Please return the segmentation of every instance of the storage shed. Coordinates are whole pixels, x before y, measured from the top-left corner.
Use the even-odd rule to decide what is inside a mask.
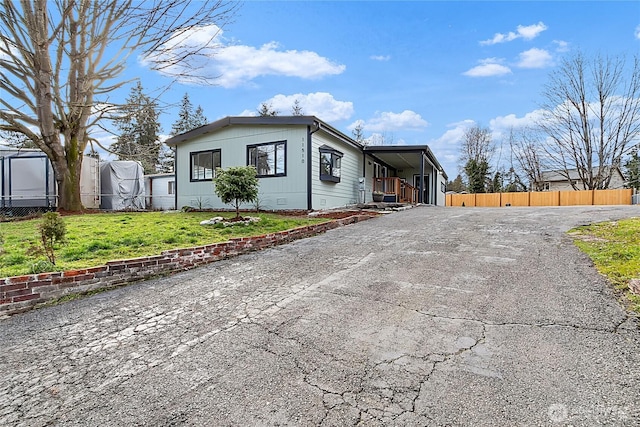
[[[161,174],[145,175],[144,180],[145,184],[146,202],[147,209],[156,210],[171,210],[175,209],[175,175],[167,173],[168,174]]]

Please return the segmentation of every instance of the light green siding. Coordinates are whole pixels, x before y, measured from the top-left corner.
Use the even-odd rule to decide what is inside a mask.
[[[260,178],[259,201],[260,209],[307,209],[307,182],[306,175],[307,127],[299,125],[278,126],[252,125],[236,125],[217,130],[210,134],[205,134],[177,146],[176,177],[179,186],[177,190],[178,197],[177,209],[187,206],[203,208],[227,208],[231,206],[223,204],[215,194],[213,182],[190,182],[190,152],[221,149],[221,168],[247,165],[247,146],[278,141],[286,141],[286,176]],[[242,206],[245,209],[252,209],[254,204]]]
[[[312,194],[312,209],[318,210],[342,207],[360,202],[359,183],[358,178],[363,176],[363,155],[360,149],[339,140],[331,135],[321,132],[313,133],[311,154],[312,162],[311,180]],[[340,182],[329,182],[320,180],[320,148],[323,144],[343,153],[341,161],[341,173]]]

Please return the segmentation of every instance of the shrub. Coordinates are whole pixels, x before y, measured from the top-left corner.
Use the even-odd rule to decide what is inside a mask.
[[[240,218],[239,209],[241,204],[247,202],[252,202],[256,200],[258,196],[258,188],[259,184],[256,169],[252,166],[246,166],[242,167],[231,167],[225,170],[220,168],[216,169],[216,175],[213,179],[216,195],[226,204],[230,204],[235,207],[236,214],[236,218]]]
[[[51,264],[55,265],[55,260],[54,245],[57,243],[63,243],[65,240],[66,230],[66,226],[61,216],[56,212],[48,212],[43,215],[43,221],[39,226],[42,247],[46,256]]]

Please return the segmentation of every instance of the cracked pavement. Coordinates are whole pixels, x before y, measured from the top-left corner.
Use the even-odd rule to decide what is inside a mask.
[[[336,229],[316,237],[214,263],[204,267],[0,320],[0,426],[90,425],[323,426],[556,425],[640,425],[640,330],[637,318],[625,311],[587,257],[579,252],[565,232],[573,226],[639,215],[637,206],[541,208],[437,208],[425,206]]]

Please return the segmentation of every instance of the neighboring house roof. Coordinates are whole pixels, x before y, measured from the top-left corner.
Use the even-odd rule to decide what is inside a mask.
[[[566,172],[558,170],[552,171],[542,171],[540,181],[543,182],[562,182],[571,180],[572,181],[580,181],[580,175],[578,174],[578,170],[574,168],[575,169],[568,169]],[[624,179],[624,176],[618,167],[616,169],[619,175]],[[598,167],[593,167],[592,172],[596,175],[598,171]],[[609,167],[605,167],[605,174],[607,174]],[[569,178],[567,178],[567,171],[568,175]]]
[[[362,149],[362,145],[325,122],[314,116],[229,116],[224,118],[181,134],[175,136],[165,141],[166,145],[175,146],[181,143],[199,136],[214,132],[225,127],[236,125],[301,125],[312,126],[316,129],[312,131],[322,130],[336,137],[346,143]]]

